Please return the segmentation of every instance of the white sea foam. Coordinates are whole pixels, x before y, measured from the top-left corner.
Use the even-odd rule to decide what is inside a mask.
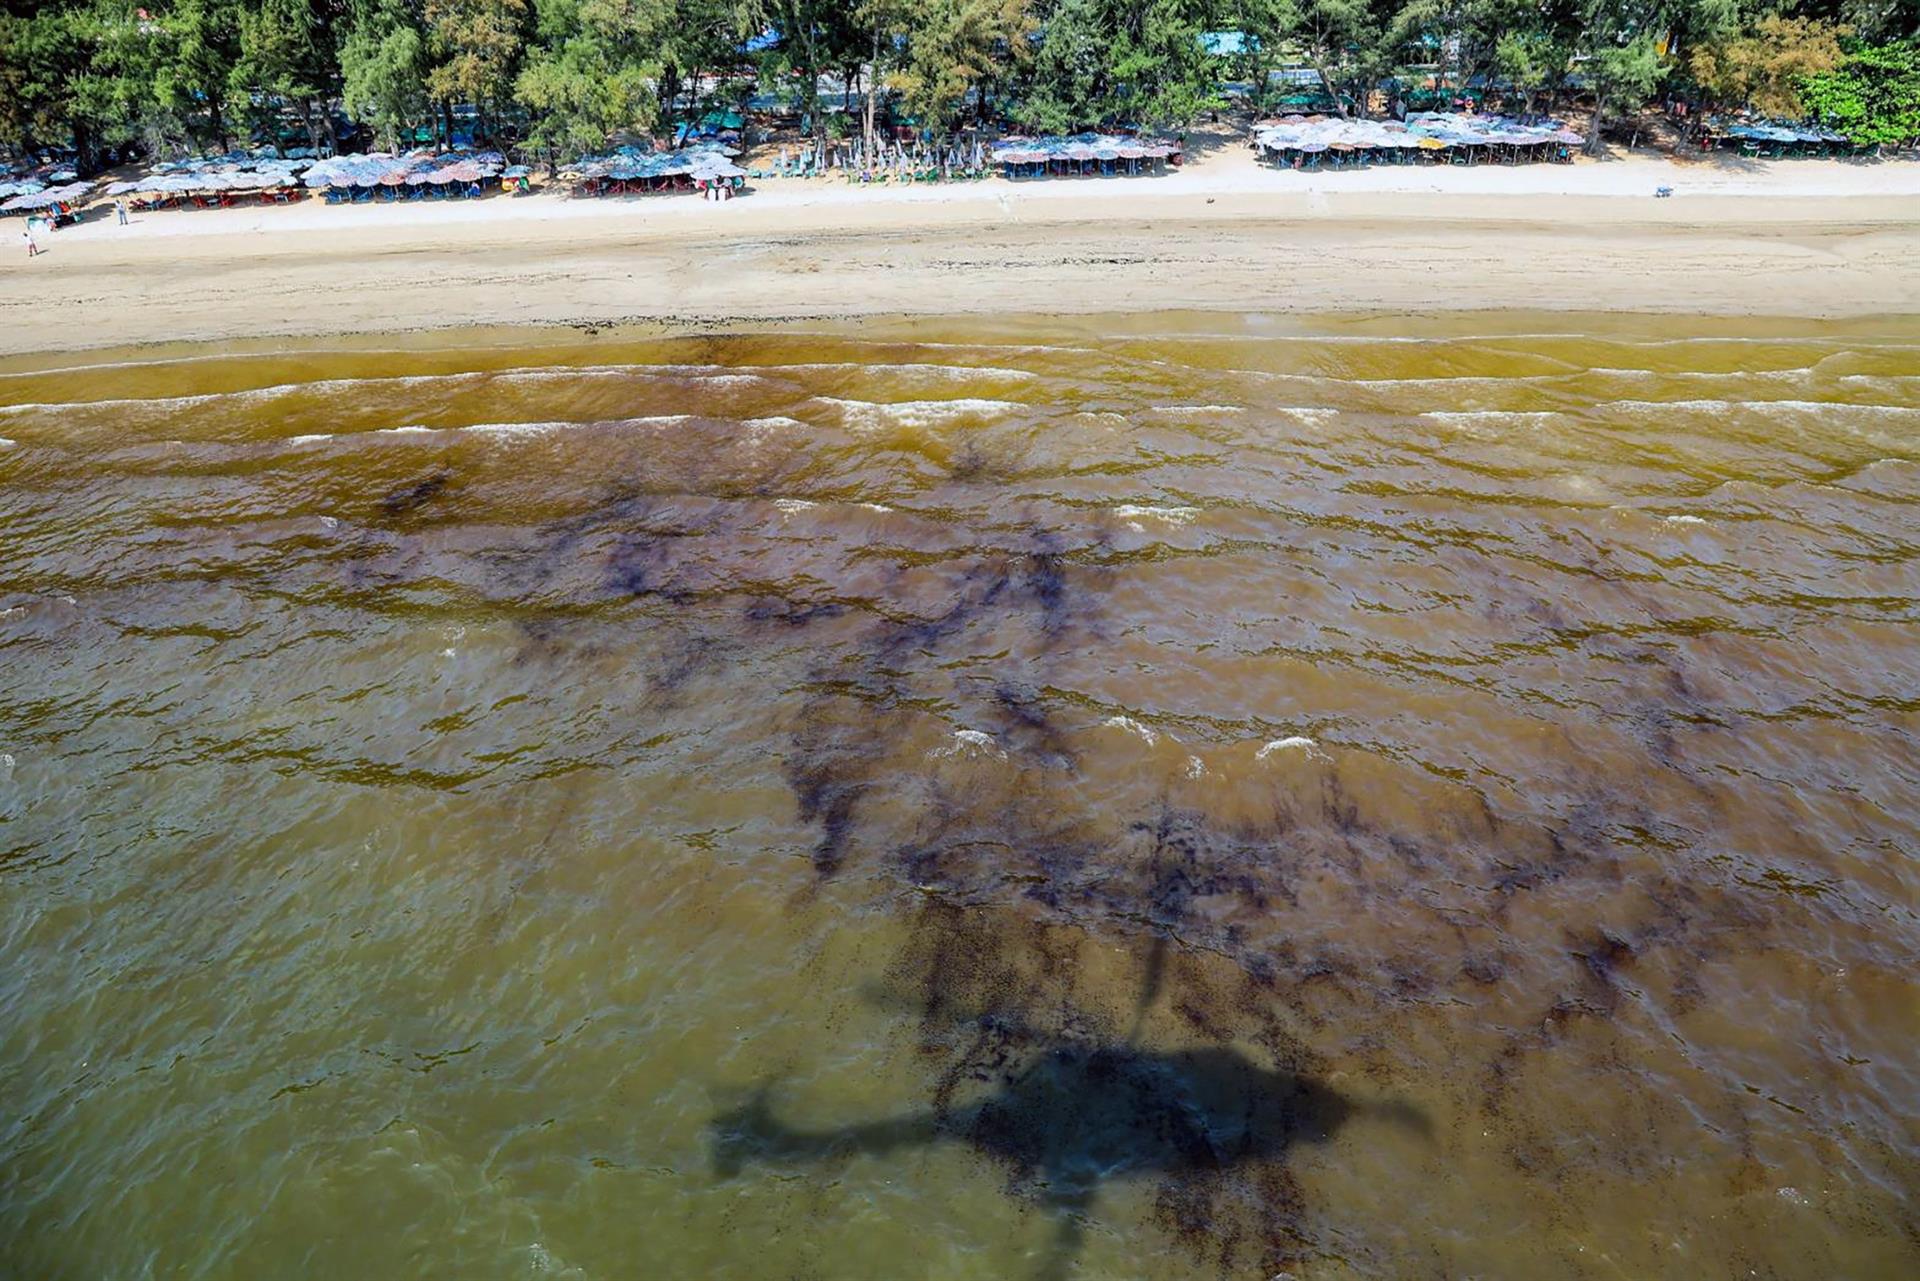
[[[538,437],[569,427],[581,425],[576,423],[556,421],[536,421],[532,422],[508,422],[473,424],[460,429],[465,432],[504,438]]]
[[[1689,514],[1662,515],[1661,519],[1665,522],[1675,524],[1704,525],[1708,523],[1704,518]]]
[[[1325,754],[1321,752],[1316,741],[1310,737],[1297,735],[1269,741],[1256,750],[1255,757],[1256,761],[1264,761],[1275,754],[1284,751],[1300,751],[1310,756],[1324,758]]]
[[[1832,415],[1841,411],[1867,413],[1902,418],[1920,414],[1920,407],[1826,401],[1810,401],[1794,399],[1756,400],[1694,399],[1665,401],[1623,399],[1601,403],[1595,407],[1600,409],[1617,408],[1640,410],[1678,409],[1719,413],[1736,410],[1755,412],[1778,410]]]
[[[1137,522],[1144,519],[1150,519],[1177,526],[1186,525],[1200,514],[1200,509],[1193,507],[1164,507],[1124,504],[1111,509],[1114,516],[1130,522],[1130,527],[1136,530],[1142,529]]]
[[[941,425],[969,417],[991,417],[1028,408],[1019,402],[980,398],[961,398],[949,400],[920,400],[883,403],[823,396],[817,398],[819,402],[838,409],[851,427],[864,430],[883,430],[896,427],[921,428]]]
[[[312,444],[331,440],[335,438],[333,433],[318,433],[314,434],[297,435],[288,439],[287,444],[296,446]]]
[[[1848,374],[1837,376],[1839,382],[1872,385],[1905,384],[1920,381],[1920,374]]]
[[[1663,370],[1598,366],[1581,372],[1589,374],[1643,381],[1737,381],[1743,385],[1759,380],[1796,381],[1813,372],[1813,366],[1794,367],[1772,370]]]
[[[224,401],[248,403],[271,399],[301,392],[329,392],[370,387],[401,387],[433,382],[469,382],[489,375],[468,372],[452,374],[402,375],[374,378],[325,379],[167,397],[119,398],[58,402],[28,402],[0,407],[0,413],[97,409],[159,408],[172,409],[187,408]]]
[[[1187,759],[1185,775],[1188,779],[1198,779],[1204,777],[1207,772],[1205,765],[1201,758],[1197,756],[1190,755]]]
[[[1474,410],[1457,411],[1425,411],[1419,417],[1442,423],[1470,423],[1488,421],[1508,421],[1539,424],[1552,422],[1562,417],[1558,411]]]
[[[1006,752],[985,732],[969,729],[955,730],[948,745],[930,750],[928,756],[935,758],[945,758],[958,756],[983,757],[1000,760],[1006,759]]]
[[[1126,715],[1116,715],[1108,718],[1104,723],[1105,726],[1125,731],[1134,735],[1150,746],[1158,742],[1159,735],[1151,728]]]
[[[786,516],[810,510],[818,506],[815,502],[803,499],[787,498],[774,499],[773,505]]]
[[[17,446],[17,442],[9,438],[0,437],[0,448],[13,448]]]
[[[1566,377],[1564,373],[1523,375],[1470,375],[1346,380],[1334,379],[1351,385],[1373,388],[1411,387],[1449,388],[1479,384],[1502,386],[1515,384],[1538,383]],[[1327,381],[1326,376],[1316,376],[1316,381]]]
[[[1212,404],[1183,405],[1158,405],[1150,407],[1149,412],[1159,414],[1173,415],[1192,414],[1244,414],[1248,410],[1243,406]]]
[[[1017,381],[1035,381],[1040,376],[1027,370],[996,366],[973,366],[912,362],[866,364],[851,362],[797,362],[754,366],[750,368],[772,372],[857,372],[863,377],[893,373],[903,373],[927,377],[945,383],[976,381],[983,378]]]
[[[1308,425],[1319,425],[1338,417],[1341,411],[1337,408],[1318,406],[1276,406],[1270,408],[1268,412],[1291,416]]]
[[[532,382],[577,381],[583,378],[606,378],[625,379],[673,377],[696,378],[706,386],[743,386],[764,384],[769,380],[762,374],[721,365],[636,363],[545,367],[522,367],[499,371],[484,376],[492,380],[508,383]]]

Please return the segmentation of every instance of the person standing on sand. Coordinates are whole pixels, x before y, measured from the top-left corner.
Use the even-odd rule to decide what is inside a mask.
[[[118,225],[123,226],[127,226],[129,221],[126,201],[123,199],[116,201],[116,212]]]
[[[29,258],[36,256],[40,251],[30,223],[23,229],[23,238],[26,245]]]

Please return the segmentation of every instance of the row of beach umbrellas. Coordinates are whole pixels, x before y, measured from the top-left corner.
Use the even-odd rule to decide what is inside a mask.
[[[368,188],[471,183],[498,176],[517,177],[529,172],[523,167],[515,167],[517,172],[507,170],[504,157],[496,151],[439,153],[423,151],[398,156],[386,153],[354,154],[337,156],[316,162],[306,171],[304,183],[311,188]]]
[[[1706,122],[1709,132],[1738,140],[1777,143],[1804,144],[1822,144],[1845,143],[1850,140],[1844,135],[1818,125],[1785,123],[1766,120],[1728,121],[1710,117]]]
[[[227,165],[178,165],[156,166],[155,171],[137,180],[114,182],[104,190],[109,197],[135,193],[173,195],[224,192],[240,192],[284,189],[299,185],[298,171],[307,162],[290,161],[255,167]]]
[[[37,191],[20,192],[0,203],[0,211],[14,212],[46,208],[58,204],[73,203],[85,198],[92,188],[93,183],[80,181],[58,186],[45,187]]]
[[[1035,138],[1007,138],[993,147],[992,158],[996,163],[1013,164],[1045,163],[1060,160],[1077,162],[1151,159],[1163,160],[1177,154],[1181,149],[1174,143],[1123,136],[1090,133],[1068,136],[1050,136]]]
[[[1492,145],[1530,146],[1548,144],[1579,145],[1585,138],[1559,122],[1523,123],[1510,117],[1475,114],[1430,112],[1409,114],[1405,122],[1296,115],[1255,127],[1254,144],[1262,150],[1317,153],[1328,150],[1440,149]]]
[[[0,200],[43,192],[51,187],[74,183],[79,176],[72,168],[58,164],[46,164],[34,169],[20,169],[16,168],[0,170]]]
[[[583,157],[572,169],[582,178],[627,181],[686,175],[698,179],[727,179],[745,176],[745,171],[732,161],[738,149],[729,145],[707,143],[669,151],[652,151],[626,146],[604,155]]]

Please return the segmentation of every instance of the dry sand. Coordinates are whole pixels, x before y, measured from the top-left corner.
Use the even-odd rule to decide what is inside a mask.
[[[1164,308],[1294,312],[1502,309],[1857,316],[1920,311],[1920,163],[1812,162],[1689,164],[1642,160],[1560,166],[1387,169],[1309,175],[1268,171],[1236,148],[1167,178],[877,189],[783,181],[724,205],[685,196],[582,201],[551,194],[448,204],[181,211],[143,215],[122,229],[108,213],[41,239],[48,252],[30,262],[19,245],[0,259],[0,354],[167,341],[334,334],[463,326],[639,321],[697,325],[888,314],[1115,312]]]

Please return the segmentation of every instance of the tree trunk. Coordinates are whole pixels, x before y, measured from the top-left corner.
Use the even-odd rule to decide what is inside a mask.
[[[1604,91],[1597,91],[1590,135],[1586,150],[1589,155],[1599,155],[1602,148],[1602,133],[1605,115],[1606,97]]]
[[[98,169],[92,131],[83,124],[76,122],[72,127],[72,133],[75,145],[76,157],[76,169],[81,177],[88,177]],[[32,144],[30,139],[27,147],[31,152]]]
[[[866,71],[865,84],[865,99],[863,111],[863,141],[871,164],[874,160],[876,146],[875,131],[876,102],[881,48],[881,27],[876,15],[872,33],[872,55]]]
[[[298,102],[308,137],[310,146],[317,155],[321,148],[321,131],[315,108],[315,100],[310,97],[302,97]]]
[[[444,140],[443,145],[447,150],[453,147],[454,128],[452,104],[450,99],[444,99],[441,104],[441,120],[444,130]]]
[[[1350,118],[1344,102],[1324,66],[1317,58],[1313,64],[1313,68],[1320,78],[1324,89],[1331,97],[1336,111],[1343,118]]]

